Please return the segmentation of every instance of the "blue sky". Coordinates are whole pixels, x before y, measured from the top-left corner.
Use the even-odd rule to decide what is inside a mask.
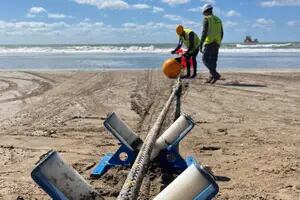
[[[277,42],[282,41],[300,41],[300,0],[180,0],[1,0],[0,21],[0,44],[25,44],[80,43],[168,43],[178,42],[174,31],[176,24],[181,24],[192,29],[201,36],[202,24],[201,6],[208,2],[215,6],[214,11],[223,21],[225,33],[224,42],[241,42],[247,34],[262,41],[268,42],[273,41]]]

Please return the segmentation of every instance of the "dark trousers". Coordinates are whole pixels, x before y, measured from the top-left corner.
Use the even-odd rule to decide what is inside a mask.
[[[186,78],[195,78],[197,74],[197,61],[196,59],[199,52],[199,48],[198,47],[195,51],[190,54],[186,56],[185,55],[186,60],[187,70],[187,75],[183,76]],[[192,77],[190,74],[191,63],[190,62],[190,58],[192,58],[194,69]],[[179,63],[181,63],[181,58],[179,57],[174,59]]]
[[[199,48],[198,47],[195,51],[188,56],[186,57],[187,67],[187,77],[191,77],[192,78],[196,77],[197,73],[197,59],[196,59],[199,52]],[[194,69],[192,76],[190,76],[190,66],[191,68],[190,58],[192,58],[193,65]]]
[[[208,69],[211,75],[214,79],[218,79],[220,76],[220,74],[216,71],[217,65],[218,56],[219,50],[219,45],[216,43],[212,43],[208,45],[207,45],[204,47],[203,56],[202,58],[203,62]]]

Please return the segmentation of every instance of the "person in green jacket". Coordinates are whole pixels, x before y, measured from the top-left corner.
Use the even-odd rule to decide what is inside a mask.
[[[224,35],[222,21],[217,16],[213,15],[213,6],[210,4],[205,4],[202,9],[202,12],[204,16],[203,25],[203,30],[200,45],[200,50],[203,54],[202,58],[203,62],[207,68],[208,68],[210,73],[210,77],[207,79],[206,83],[210,83],[213,84],[218,80],[220,79],[221,75],[216,71],[219,51],[220,46]]]
[[[178,25],[176,28],[176,32],[179,38],[179,41],[177,47],[170,53],[175,54],[177,50],[181,48],[183,44],[188,48],[184,55],[182,55],[186,58],[187,66],[187,74],[180,78],[195,78],[197,74],[197,62],[196,58],[199,52],[200,40],[197,34],[190,29],[186,28],[185,29],[182,25]],[[190,69],[191,65],[190,60],[191,57],[192,59],[192,60],[194,68],[193,74],[191,76]]]

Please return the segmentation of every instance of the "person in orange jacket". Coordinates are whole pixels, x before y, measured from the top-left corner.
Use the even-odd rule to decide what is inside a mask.
[[[170,53],[174,54],[181,48],[183,44],[188,48],[186,52],[185,52],[183,56],[186,58],[187,70],[187,74],[180,78],[195,78],[197,74],[197,62],[196,58],[199,52],[200,39],[199,38],[197,34],[190,29],[186,28],[185,28],[181,25],[177,25],[176,30],[176,32],[179,38],[179,41],[177,47]],[[190,61],[191,57],[194,66],[194,70],[192,76],[190,73],[191,64]]]

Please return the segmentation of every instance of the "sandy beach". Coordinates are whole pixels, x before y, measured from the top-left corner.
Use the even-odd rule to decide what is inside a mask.
[[[170,93],[174,80],[168,80],[158,71],[143,71],[78,72],[1,72],[0,79],[0,199],[50,199],[30,178],[30,172],[41,156],[51,149],[56,150],[107,199],[115,199],[123,184],[127,175],[128,169],[113,169],[99,179],[91,179],[89,175],[90,171],[105,153],[114,152],[118,147],[117,141],[103,128],[103,121],[108,113],[115,112],[143,139],[158,115]],[[250,199],[297,200],[300,196],[300,72],[282,72],[244,73],[223,73],[223,79],[213,86],[203,83],[208,74],[201,74],[196,80],[184,82],[184,89],[182,111],[194,119],[196,126],[181,144],[180,148],[182,156],[193,155],[202,165],[209,165],[216,176],[221,177],[219,182],[220,190],[217,199],[228,199],[233,200]],[[159,191],[159,177],[150,183],[149,199],[152,199]]]

